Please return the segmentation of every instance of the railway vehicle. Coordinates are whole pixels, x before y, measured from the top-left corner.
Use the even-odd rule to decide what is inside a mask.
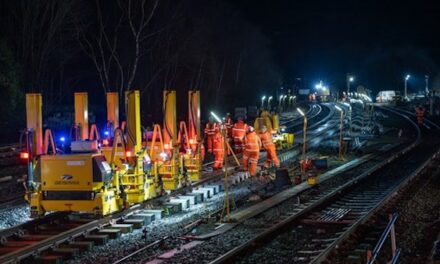
[[[189,134],[186,128],[186,123],[181,123],[180,130],[177,130],[176,113],[176,91],[164,91],[164,127],[163,132],[158,124],[154,126],[153,139],[149,141],[142,141],[140,109],[140,91],[128,91],[125,95],[127,121],[124,129],[123,122],[119,128],[118,98],[116,93],[107,93],[107,114],[108,122],[107,129],[112,129],[101,139],[96,126],[88,124],[88,98],[86,93],[75,93],[75,132],[70,144],[70,152],[58,153],[50,130],[46,130],[43,140],[42,121],[42,94],[26,94],[27,123],[26,138],[27,155],[21,155],[28,160],[28,187],[26,198],[31,205],[31,217],[39,217],[47,212],[62,211],[88,213],[101,216],[115,213],[127,207],[156,197],[166,191],[171,191],[201,178],[200,128],[200,96],[198,91],[189,91],[190,114],[188,122],[189,126]],[[185,140],[184,152],[178,152]],[[48,152],[51,145],[52,152]]]
[[[286,128],[282,126],[281,128],[279,125],[279,118],[278,114],[274,113],[270,113],[269,111],[263,110],[260,114],[260,116],[255,119],[254,123],[254,127],[257,132],[258,133],[263,125],[264,125],[273,132],[273,140],[275,144],[277,150],[285,150],[293,147],[294,139],[294,134],[285,131]]]

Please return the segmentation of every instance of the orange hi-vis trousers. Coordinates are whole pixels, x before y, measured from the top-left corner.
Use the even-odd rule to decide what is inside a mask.
[[[215,169],[219,169],[223,167],[224,156],[224,152],[223,149],[213,149],[214,153],[214,163],[213,168]]]
[[[257,169],[258,162],[259,156],[259,151],[251,151],[245,150],[243,154],[242,161],[243,164],[242,165],[244,170],[248,170],[250,175],[251,176],[255,176]]]
[[[206,148],[208,153],[213,153],[214,138],[213,134],[212,136],[210,135],[209,134],[206,138],[206,142],[207,140],[206,144],[207,144]]]
[[[265,147],[266,153],[266,159],[264,165],[265,168],[269,168],[270,167],[272,162],[277,167],[281,166],[280,165],[280,161],[278,157],[277,157],[275,145],[273,144],[270,145]]]

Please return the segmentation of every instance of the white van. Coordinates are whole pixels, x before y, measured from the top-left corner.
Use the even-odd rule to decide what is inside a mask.
[[[390,102],[395,100],[397,94],[396,91],[388,90],[390,91],[381,91],[377,94],[376,98],[376,102],[381,103],[385,103]]]

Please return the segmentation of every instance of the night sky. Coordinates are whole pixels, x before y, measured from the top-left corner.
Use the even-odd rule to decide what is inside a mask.
[[[300,77],[304,79],[304,85],[311,85],[321,78],[335,88],[345,85],[345,74],[349,72],[356,75],[357,85],[362,84],[375,91],[386,89],[403,89],[403,76],[409,73],[412,77],[409,83],[409,90],[415,92],[424,86],[424,75],[429,74],[433,85],[440,87],[439,65],[440,55],[440,1],[314,1],[264,0],[260,1],[248,0],[232,1],[239,8],[244,16],[262,29],[264,33],[270,37],[275,59],[283,72],[286,81]]]

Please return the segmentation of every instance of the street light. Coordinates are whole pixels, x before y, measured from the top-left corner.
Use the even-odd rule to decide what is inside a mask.
[[[405,76],[404,89],[404,98],[407,99],[407,81],[409,80],[411,76],[409,74]]]
[[[298,113],[302,116],[304,117],[303,135],[303,145],[302,156],[302,160],[305,160],[306,158],[306,150],[307,132],[307,118],[304,112],[299,108],[297,108]]]
[[[315,86],[316,89],[320,89],[324,87],[323,86],[322,80],[317,84]]]
[[[266,96],[262,96],[261,101],[261,108],[264,109],[264,103]]]
[[[348,75],[348,73],[346,77],[347,87],[347,94],[350,93],[350,85],[353,81],[354,82],[355,79],[354,76]]]
[[[271,101],[273,98],[271,95],[268,99],[268,108],[269,112],[271,109]]]
[[[343,116],[344,112],[343,111],[339,106],[335,105],[335,107],[340,113],[340,131],[339,148],[339,159],[343,160],[342,148],[342,144],[343,128]]]

